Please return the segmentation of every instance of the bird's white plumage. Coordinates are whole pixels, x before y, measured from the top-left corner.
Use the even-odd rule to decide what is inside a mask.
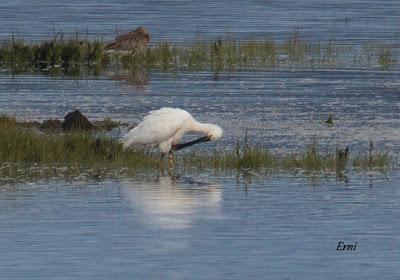
[[[158,110],[150,111],[148,115],[144,117],[142,121],[134,128],[130,132],[124,136],[124,147],[156,146],[158,145],[162,153],[167,153],[173,144],[177,144],[184,135],[186,133],[190,131],[202,132],[203,133],[212,136],[211,140],[215,140],[221,137],[222,133],[222,129],[215,125],[209,124],[204,124],[196,121],[187,111],[176,108],[162,108]]]

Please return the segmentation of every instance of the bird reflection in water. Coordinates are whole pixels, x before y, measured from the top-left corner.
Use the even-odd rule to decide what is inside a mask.
[[[220,216],[220,206],[222,198],[222,190],[220,186],[201,182],[197,182],[191,179],[179,178],[172,176],[160,176],[157,180],[144,182],[126,181],[123,183],[122,190],[126,199],[135,211],[139,211],[139,218],[144,220],[141,222],[167,230],[175,230],[191,228],[196,219],[204,218],[211,219],[218,219]]]
[[[148,84],[149,86],[149,79],[148,72],[144,70],[134,70],[134,71],[118,73],[111,73],[111,72],[107,74],[110,78],[110,79],[118,81],[124,82],[125,84],[132,85],[139,88],[145,88]]]

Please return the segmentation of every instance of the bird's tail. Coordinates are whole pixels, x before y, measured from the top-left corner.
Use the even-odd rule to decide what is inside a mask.
[[[118,140],[118,141],[121,145],[122,143],[123,149],[124,150],[128,149],[127,148],[127,142],[126,144],[127,140],[127,135],[129,134],[124,135],[121,139]]]
[[[122,143],[124,151],[125,150],[130,149],[133,143],[133,140],[130,134],[131,133],[128,133],[121,138],[123,139],[120,139],[121,144]]]

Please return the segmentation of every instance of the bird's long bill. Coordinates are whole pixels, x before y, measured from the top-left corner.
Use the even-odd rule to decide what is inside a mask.
[[[199,138],[193,141],[187,142],[188,143],[177,144],[172,146],[172,150],[176,151],[186,147],[194,145],[199,143],[211,141],[210,137],[209,136],[205,136],[200,138]]]

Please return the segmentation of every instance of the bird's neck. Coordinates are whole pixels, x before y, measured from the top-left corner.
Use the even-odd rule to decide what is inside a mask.
[[[193,120],[191,124],[191,131],[196,132],[204,133],[205,134],[209,132],[210,128],[209,124],[203,123]]]

